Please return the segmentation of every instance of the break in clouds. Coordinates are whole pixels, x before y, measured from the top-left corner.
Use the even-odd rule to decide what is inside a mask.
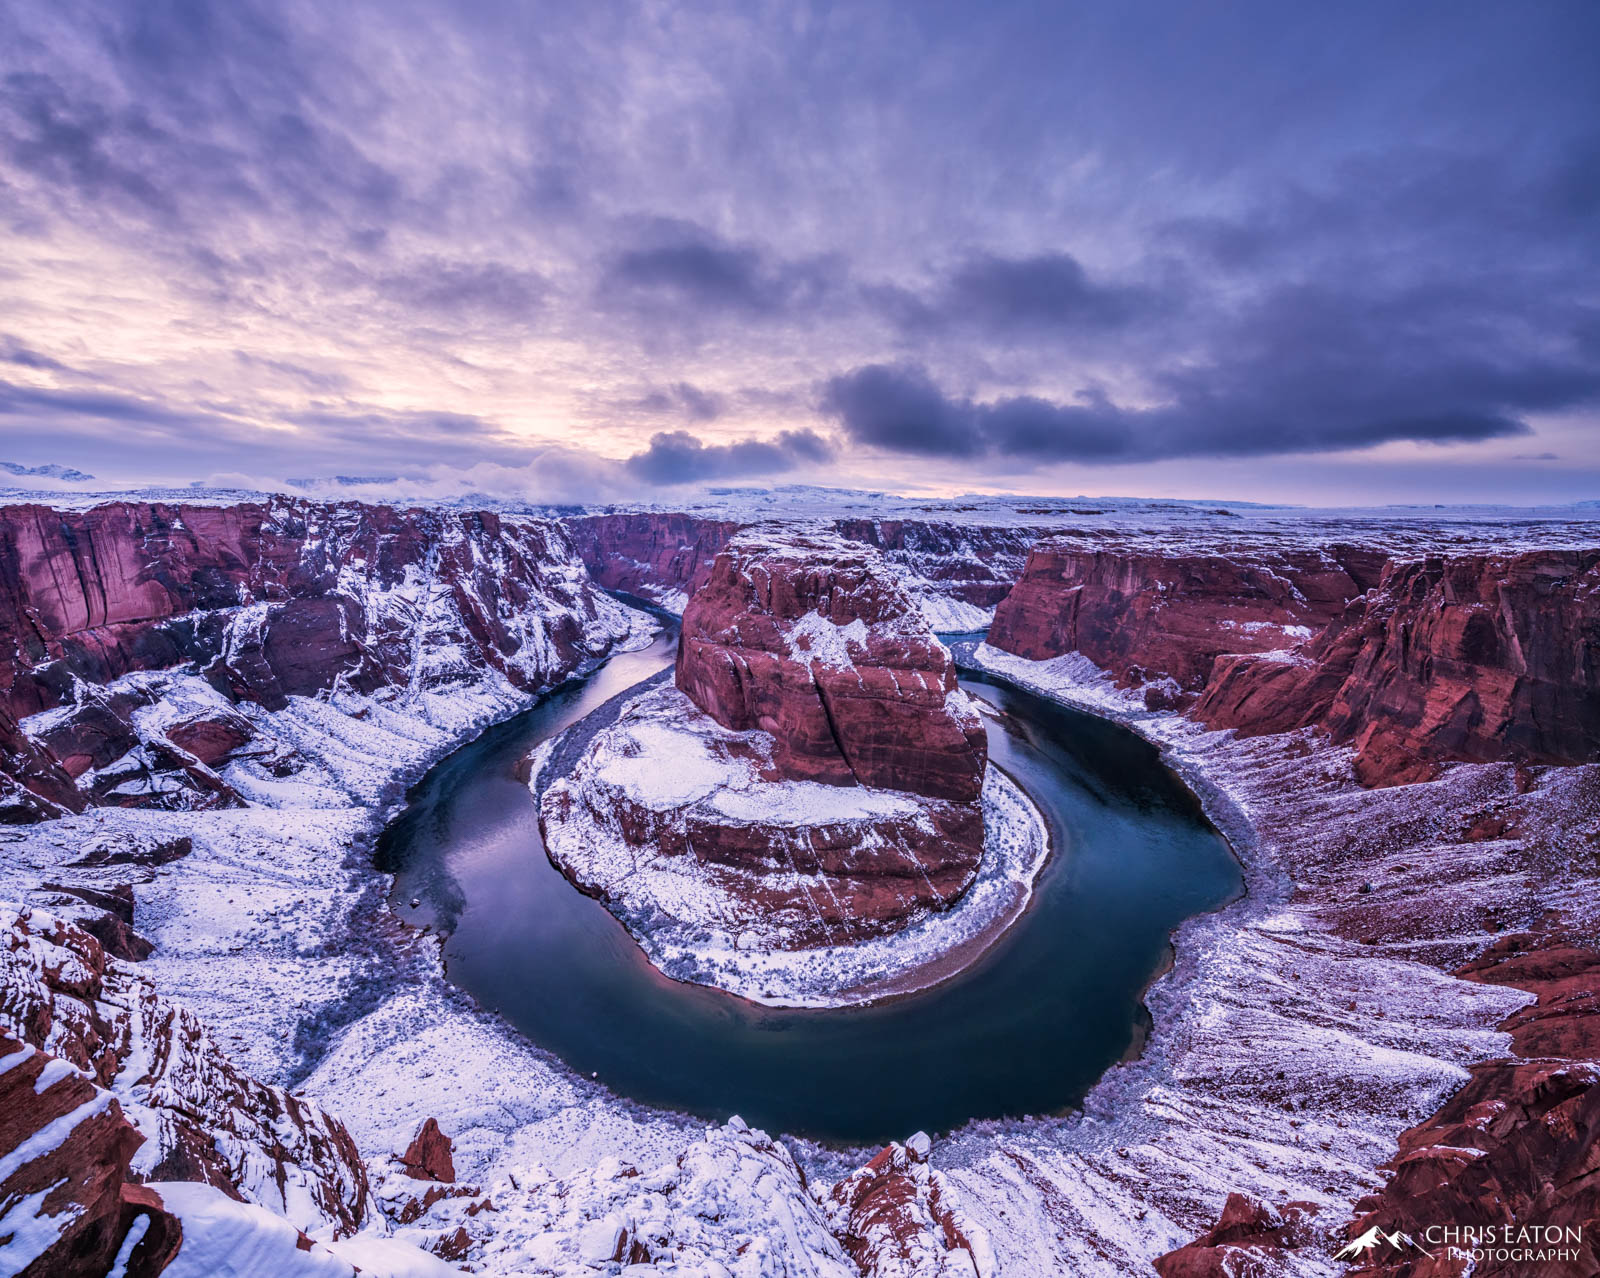
[[[0,216],[10,251],[0,275],[0,428],[13,461],[85,464],[107,476],[176,479],[375,473],[463,479],[567,499],[615,498],[670,485],[786,477],[907,487],[1079,489],[1113,467],[1126,489],[1173,461],[1208,464],[1328,454],[1377,470],[1395,456],[1532,475],[1530,492],[1596,468],[1593,425],[1600,396],[1600,20],[1591,6],[1349,6],[1288,14],[1276,5],[951,6],[366,4],[0,3],[9,37],[0,48]]]

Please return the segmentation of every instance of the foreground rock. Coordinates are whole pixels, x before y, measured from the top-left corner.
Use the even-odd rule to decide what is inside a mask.
[[[606,650],[631,627],[625,610],[595,589],[563,529],[551,521],[493,514],[276,500],[220,507],[115,502],[80,513],[17,505],[0,510],[0,782],[0,816],[19,821],[99,805],[193,809],[237,805],[241,798],[223,775],[230,762],[252,756],[253,712],[282,710],[292,698],[338,691],[406,699],[458,683],[481,681],[485,669],[520,691],[541,688]],[[165,685],[151,672],[199,674],[218,696],[180,713],[162,705]],[[294,761],[274,757],[269,765],[292,770]]]
[[[830,1210],[809,1193],[805,1177],[784,1145],[733,1118],[726,1126],[710,1128],[674,1157],[652,1167],[609,1157],[590,1169],[558,1177],[539,1164],[523,1164],[490,1184],[421,1187],[406,1175],[392,1176],[377,1191],[393,1218],[402,1223],[397,1236],[453,1260],[498,1273],[546,1274],[626,1272],[640,1275],[775,1278],[792,1275],[810,1278],[898,1278],[903,1269],[858,1270],[829,1226]]]
[[[0,904],[0,1030],[22,1044],[57,1059],[61,1071],[92,1084],[100,1108],[109,1113],[114,1102],[137,1130],[127,1149],[134,1180],[196,1180],[232,1196],[262,1204],[307,1230],[330,1226],[349,1233],[361,1227],[370,1209],[366,1168],[347,1130],[335,1119],[284,1089],[264,1085],[238,1070],[195,1017],[160,998],[147,980],[109,960],[93,936],[42,910]],[[120,1139],[107,1134],[107,1151],[115,1153]],[[119,1132],[127,1123],[106,1119]]]
[[[1575,941],[1549,922],[1540,929],[1504,937],[1459,971],[1472,980],[1533,992],[1537,1001],[1501,1023],[1511,1034],[1515,1057],[1475,1063],[1464,1086],[1427,1119],[1402,1133],[1384,1188],[1360,1201],[1347,1235],[1357,1241],[1376,1227],[1384,1236],[1409,1238],[1430,1255],[1388,1246],[1373,1249],[1360,1273],[1378,1278],[1415,1278],[1436,1274],[1514,1275],[1533,1272],[1563,1278],[1600,1273],[1600,1060],[1599,949]],[[1478,1231],[1476,1240],[1460,1231]]]
[[[931,1143],[925,1133],[918,1133],[904,1144],[893,1143],[831,1189],[827,1202],[832,1228],[863,1273],[879,1278],[993,1278],[998,1271],[987,1233],[964,1218],[956,1195],[947,1178],[928,1163]]]

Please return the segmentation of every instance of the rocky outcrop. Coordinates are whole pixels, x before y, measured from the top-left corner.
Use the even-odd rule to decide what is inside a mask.
[[[760,729],[773,736],[776,777],[907,791],[939,798],[970,802],[980,794],[986,757],[986,737],[977,716],[957,687],[954,663],[876,552],[834,536],[758,526],[734,539],[715,560],[710,576],[685,611],[675,676],[677,687],[720,724],[736,731]]]
[[[1304,1225],[1319,1210],[1315,1203],[1289,1202],[1280,1210],[1239,1193],[1231,1193],[1215,1226],[1190,1243],[1156,1258],[1152,1264],[1161,1278],[1251,1278],[1285,1271],[1285,1255],[1311,1243]]]
[[[746,947],[797,949],[848,943],[895,930],[928,911],[948,908],[970,885],[984,851],[984,821],[978,803],[931,799],[909,793],[783,780],[771,735],[724,729],[675,689],[663,688],[635,697],[593,738],[567,775],[547,781],[540,800],[540,825],[552,860],[580,887],[604,900],[644,932],[671,924],[714,928]]]
[[[959,523],[917,519],[842,518],[827,525],[840,536],[876,548],[896,572],[934,630],[963,631],[983,628],[1020,574],[1039,528],[1012,524]],[[681,614],[691,596],[708,581],[715,556],[746,523],[682,513],[650,511],[569,517],[563,520],[584,563],[601,586],[644,598]]]
[[[986,1232],[965,1221],[950,1182],[929,1164],[930,1139],[919,1132],[902,1145],[897,1142],[885,1147],[868,1163],[833,1186],[826,1201],[830,1226],[862,1273],[877,1278],[990,1278],[998,1272]]]
[[[606,650],[628,628],[622,608],[593,587],[563,529],[553,521],[493,514],[275,500],[221,507],[118,502],[75,513],[24,505],[0,509],[0,772],[0,815],[17,821],[81,808],[88,803],[187,809],[238,803],[220,772],[249,751],[254,733],[248,716],[230,711],[230,703],[279,710],[293,697],[340,691],[408,695],[495,673],[519,690],[540,689]],[[158,670],[199,672],[222,699],[190,715],[143,723],[162,692],[139,677]]]
[[[1153,685],[1151,693],[1170,705],[1202,691],[1220,654],[1294,648],[1343,612],[1347,602],[1362,593],[1373,555],[1365,548],[1337,545],[1322,549],[1280,549],[1264,543],[1200,552],[1145,549],[1136,544],[1103,548],[1074,538],[1047,538],[1034,547],[1020,580],[998,607],[988,643],[1034,661],[1079,651],[1126,686]]]
[[[124,1115],[115,1097],[65,1062],[0,1029],[0,1263],[22,1278],[101,1278],[112,1268],[126,1234],[140,1211],[161,1216],[160,1207],[129,1196],[129,1163],[144,1138]],[[162,1267],[150,1263],[153,1245],[128,1258],[125,1275],[153,1275]]]
[[[984,851],[985,730],[956,678],[952,660],[876,551],[825,532],[762,528],[741,532],[717,557],[707,581],[685,611],[673,688],[662,688],[634,697],[576,753],[560,750],[557,766],[536,781],[547,848],[558,867],[644,932],[667,926],[715,928],[740,948],[792,950],[844,944],[891,932],[957,901],[973,881]]]
[[[357,1230],[367,1215],[369,1189],[365,1167],[348,1132],[339,1122],[292,1093],[260,1083],[237,1069],[195,1016],[166,1002],[143,977],[108,960],[99,942],[87,932],[43,910],[0,905],[0,1032],[60,1060],[66,1070],[94,1085],[108,1109],[114,1102],[144,1142],[132,1164],[132,1180],[201,1180],[236,1198],[265,1205],[306,1230],[331,1225],[344,1233]]]
[[[399,1159],[411,1178],[447,1183],[455,1181],[452,1141],[440,1129],[436,1120],[430,1116],[419,1130],[417,1135]]]
[[[648,599],[672,611],[681,612],[689,597],[705,583],[716,555],[741,526],[735,522],[703,518],[681,513],[642,512],[571,517],[563,521],[578,553],[596,581],[604,587]]]
[[[1235,728],[1246,733],[1276,732],[1313,724],[1357,750],[1357,775],[1369,786],[1428,779],[1443,762],[1579,763],[1600,757],[1600,551],[1547,551],[1513,555],[1477,555],[1390,564],[1380,583],[1296,657],[1224,658],[1195,714],[1210,726]]]
[[[1505,935],[1456,973],[1467,979],[1529,991],[1537,1000],[1504,1020],[1515,1057],[1473,1064],[1466,1084],[1429,1117],[1402,1134],[1383,1189],[1359,1202],[1346,1236],[1359,1240],[1375,1227],[1384,1235],[1411,1239],[1430,1255],[1406,1248],[1376,1247],[1359,1273],[1376,1278],[1421,1278],[1425,1275],[1541,1273],[1563,1278],[1600,1272],[1600,1175],[1600,949],[1574,941],[1553,917],[1536,930]],[[1473,1257],[1474,1239],[1438,1232],[1445,1226],[1479,1231],[1484,1253]]]
[[[1445,762],[1577,763],[1600,756],[1600,551],[1541,551],[1510,555],[1472,554],[1390,562],[1379,570],[1380,550],[1340,542],[1321,549],[1251,545],[1219,552],[1094,546],[1078,538],[1051,538],[1038,544],[1019,583],[998,608],[988,643],[1034,661],[1080,652],[1125,686],[1142,687],[1151,708],[1183,706],[1207,726],[1263,736],[1316,725],[1337,743],[1355,746],[1357,775],[1367,786],[1426,780]]]

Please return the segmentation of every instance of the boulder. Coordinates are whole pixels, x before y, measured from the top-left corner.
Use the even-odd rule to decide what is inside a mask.
[[[435,1119],[430,1117],[424,1123],[400,1159],[407,1175],[411,1178],[452,1184],[455,1179],[452,1141],[440,1129]]]

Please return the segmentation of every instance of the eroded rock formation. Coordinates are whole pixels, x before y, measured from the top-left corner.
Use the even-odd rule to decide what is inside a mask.
[[[564,521],[577,551],[597,581],[606,588],[646,598],[673,611],[681,611],[690,596],[705,583],[716,555],[739,528],[738,523],[678,513],[641,512],[571,517]]]
[[[80,513],[17,505],[0,511],[0,794],[0,816],[18,821],[97,804],[191,808],[238,803],[220,771],[249,749],[253,734],[248,716],[230,712],[229,703],[281,709],[290,697],[342,691],[407,695],[496,672],[517,689],[538,689],[602,652],[628,628],[620,607],[593,587],[562,527],[548,520],[475,513],[277,500],[220,507],[115,502]],[[221,695],[218,703],[146,724],[163,688],[140,682],[141,672],[196,671]]]
[[[978,797],[986,759],[986,738],[980,721],[957,687],[954,663],[876,552],[836,537],[766,527],[742,533],[717,558],[707,581],[685,611],[675,678],[678,688],[719,723],[736,731],[762,729],[775,739],[774,765],[781,778],[900,790],[963,802]]]
[[[1380,583],[1293,660],[1233,658],[1219,664],[1214,683],[1195,713],[1210,725],[1262,733],[1315,723],[1358,750],[1358,772],[1369,785],[1426,779],[1442,761],[1545,763],[1585,763],[1600,752],[1600,551],[1547,551],[1505,556],[1481,555],[1393,563]]]
[[[674,688],[660,688],[631,699],[563,772],[542,784],[541,819],[551,857],[576,883],[608,901],[640,930],[671,924],[714,928],[744,948],[804,949],[888,933],[958,900],[976,875],[984,846],[983,789],[987,747],[983,726],[957,682],[952,660],[876,552],[828,533],[769,529],[742,532],[718,555],[710,575],[685,612]]]
[[[865,1165],[834,1185],[827,1199],[830,1225],[862,1272],[878,1278],[988,1278],[998,1272],[987,1233],[965,1219],[949,1180],[929,1164],[931,1142],[925,1133],[917,1133],[904,1143],[890,1143]]]
[[[0,1033],[60,1061],[59,1074],[80,1080],[102,1113],[106,1184],[113,1180],[111,1163],[130,1168],[135,1181],[183,1180],[204,1182],[233,1197],[263,1204],[306,1229],[329,1225],[351,1233],[367,1218],[369,1190],[365,1165],[343,1124],[290,1092],[262,1084],[236,1068],[196,1017],[161,998],[146,979],[109,960],[96,938],[46,911],[0,904]],[[136,1133],[130,1144],[117,1134],[126,1128]],[[46,1201],[35,1210],[57,1214]]]
[[[1343,612],[1347,602],[1362,593],[1373,566],[1374,552],[1353,545],[1288,551],[1257,543],[1214,552],[1145,550],[1135,545],[1101,548],[1074,538],[1047,538],[1034,547],[1020,580],[999,606],[987,640],[996,647],[1036,661],[1079,651],[1126,685],[1163,685],[1168,702],[1200,693],[1219,654],[1293,648]]]

